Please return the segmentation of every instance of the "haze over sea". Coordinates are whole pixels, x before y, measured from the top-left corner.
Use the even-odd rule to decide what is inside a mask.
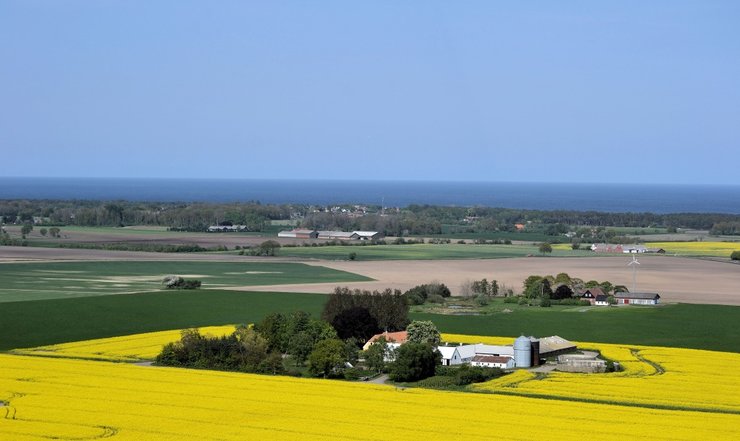
[[[0,199],[61,199],[208,202],[234,202],[257,201],[264,203],[336,204],[356,203],[403,207],[412,204],[470,206],[477,205],[512,208],[552,210],[558,209],[586,211],[675,213],[682,212],[731,213],[740,215],[740,186],[700,185],[536,183],[492,182],[386,181],[304,180],[201,179],[93,178],[18,178],[0,177]]]

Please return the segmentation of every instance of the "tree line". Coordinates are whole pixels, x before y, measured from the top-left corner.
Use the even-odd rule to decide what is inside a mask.
[[[264,231],[272,220],[300,219],[301,226],[322,230],[366,230],[379,231],[389,236],[424,235],[442,234],[445,225],[458,232],[516,232],[515,224],[526,224],[528,230],[552,236],[563,235],[570,227],[629,227],[638,228],[663,227],[671,229],[684,228],[712,230],[712,234],[739,234],[740,215],[715,213],[679,213],[667,214],[643,213],[618,213],[566,210],[530,210],[476,206],[472,207],[456,207],[413,204],[403,208],[384,210],[377,206],[369,206],[366,214],[360,215],[329,211],[324,207],[301,204],[262,204],[258,202],[230,203],[202,203],[68,200],[0,200],[0,213],[5,223],[33,223],[34,217],[44,219],[45,224],[60,226],[68,225],[91,226],[154,225],[189,231],[205,231],[209,225],[245,225],[248,231]]]

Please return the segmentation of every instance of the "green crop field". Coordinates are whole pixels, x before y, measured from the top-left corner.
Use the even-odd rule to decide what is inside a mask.
[[[3,331],[0,335],[0,350],[4,350],[162,330],[225,324],[252,323],[273,312],[287,312],[302,310],[318,316],[326,299],[324,295],[311,294],[244,292],[217,290],[193,290],[189,291],[162,291],[128,295],[88,297],[0,303],[0,321]]]
[[[162,291],[120,296],[107,296],[0,303],[0,321],[3,331],[0,335],[0,350],[19,348],[169,329],[237,323],[252,323],[273,312],[307,311],[318,318],[327,296],[318,294],[239,292],[220,290],[196,290],[192,291]],[[709,305],[678,304],[655,307],[636,307],[603,308],[593,307],[512,308],[512,312],[475,316],[458,316],[417,313],[411,313],[411,319],[432,320],[442,332],[499,336],[538,335],[558,335],[572,340],[669,346],[739,352],[740,330],[736,325],[740,320],[740,307]]]
[[[530,255],[539,256],[538,246],[517,244],[513,245],[492,245],[452,244],[428,244],[392,245],[340,246],[306,247],[282,247],[279,252],[279,256],[285,256],[334,260],[347,260],[350,252],[356,253],[356,260],[416,260],[494,258],[523,257]],[[555,250],[545,256],[568,257],[594,256],[594,253],[588,250],[571,250]]]
[[[556,335],[573,340],[582,341],[680,347],[735,352],[740,352],[740,330],[735,323],[740,323],[740,306],[675,304],[655,307],[646,306],[610,307],[584,307],[578,308],[570,307],[546,308],[532,307],[521,309],[512,308],[512,312],[478,316],[446,315],[422,313],[414,314],[414,318],[421,320],[431,320],[444,332],[480,335],[517,336],[522,334],[539,336]]]
[[[163,277],[167,275],[178,275],[185,278],[202,280],[203,288],[301,283],[346,282],[372,280],[360,275],[318,266],[312,266],[299,263],[221,262],[198,262],[156,261],[148,262],[126,261],[100,261],[92,262],[14,263],[0,264],[0,302],[96,296],[149,291],[160,289]]]

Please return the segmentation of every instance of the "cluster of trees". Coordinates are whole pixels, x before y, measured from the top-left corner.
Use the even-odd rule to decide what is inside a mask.
[[[710,230],[710,234],[715,235],[740,235],[740,221],[730,221],[726,222],[719,222],[714,224]]]
[[[608,281],[599,282],[595,280],[591,280],[584,282],[582,279],[570,277],[567,273],[560,273],[555,276],[549,275],[542,276],[538,275],[530,275],[523,283],[523,298],[528,299],[538,299],[541,306],[550,306],[552,301],[567,301],[573,298],[574,294],[588,288],[592,288],[599,287],[606,295],[610,296],[610,301],[614,301],[612,294],[619,292],[626,292],[629,290],[623,285],[615,285]]]
[[[32,223],[34,215],[47,220],[46,225],[112,226],[135,225],[159,225],[187,231],[205,231],[209,225],[246,225],[249,231],[264,231],[269,220],[290,219],[292,215],[308,213],[309,207],[305,205],[263,205],[258,202],[234,203],[196,203],[162,202],[110,201],[93,201],[73,200],[69,201],[49,200],[0,200],[0,214],[6,223]]]
[[[409,308],[406,298],[399,290],[370,291],[357,289],[351,290],[345,287],[337,287],[324,306],[321,317],[335,328],[339,337],[343,339],[353,337],[364,342],[373,335],[385,331],[390,332],[404,330],[409,322],[408,314]]]
[[[215,337],[201,335],[197,329],[183,330],[179,341],[165,345],[155,361],[158,365],[206,369],[263,373],[276,374],[284,372],[282,356],[279,352],[270,351],[267,340],[256,331],[247,327],[241,326],[228,336]]]
[[[271,314],[252,327],[240,326],[230,335],[221,337],[203,336],[196,330],[184,330],[180,341],[166,345],[157,358],[157,363],[162,365],[272,374],[289,374],[300,375],[300,373],[287,371],[283,362],[284,356],[290,356],[297,366],[303,366],[308,362],[308,371],[315,375],[330,376],[340,376],[348,360],[356,360],[357,348],[353,341],[351,345],[339,339],[334,329],[326,322],[314,319],[306,312],[298,311],[288,315],[277,313]]]
[[[426,303],[427,301],[433,303],[443,303],[444,299],[451,296],[451,292],[447,286],[442,283],[436,283],[432,283],[419,285],[405,292],[404,296],[409,304],[414,305],[420,305]]]

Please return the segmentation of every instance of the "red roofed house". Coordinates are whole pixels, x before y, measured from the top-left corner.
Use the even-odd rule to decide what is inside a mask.
[[[389,343],[388,346],[395,349],[407,341],[407,331],[399,331],[397,332],[392,332],[390,333],[386,332],[375,335],[368,340],[363,347],[363,350],[367,350],[370,346],[382,337]]]

